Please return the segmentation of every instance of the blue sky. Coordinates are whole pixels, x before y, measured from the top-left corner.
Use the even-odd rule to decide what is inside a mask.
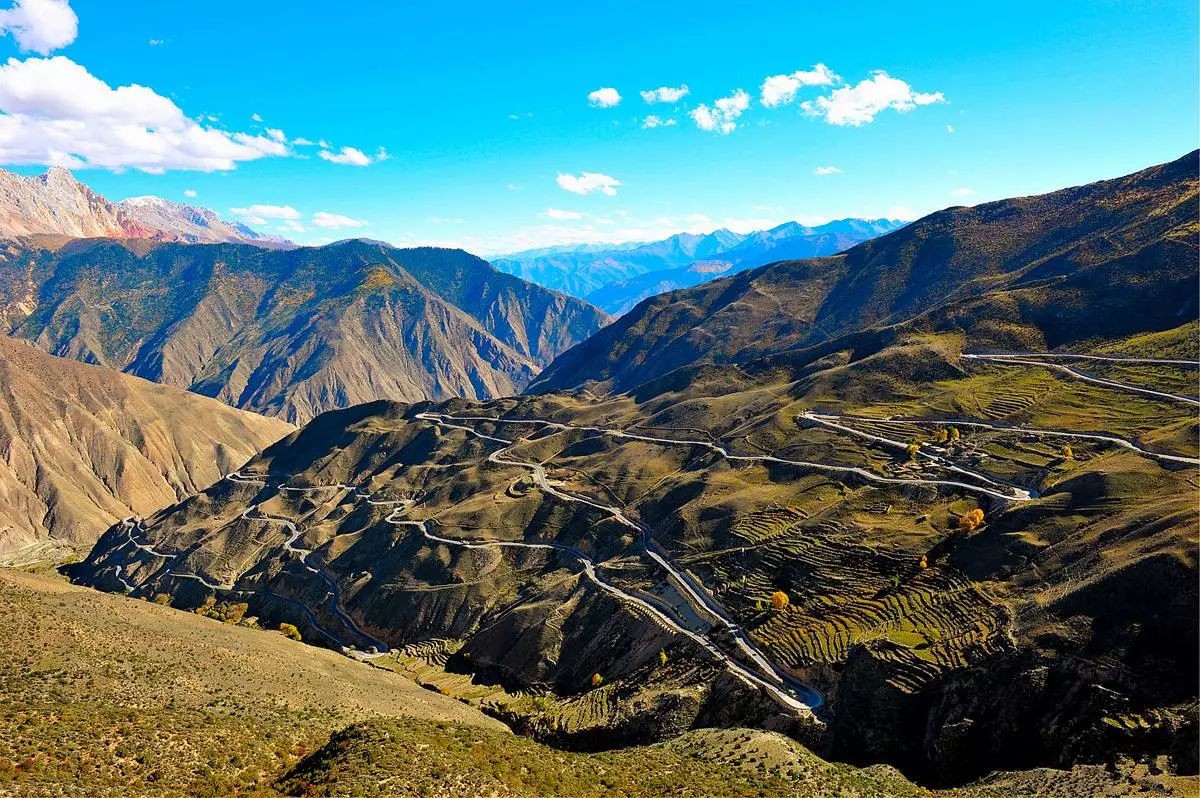
[[[913,216],[943,207],[1041,191],[1125,173],[1184,154],[1198,143],[1196,2],[839,3],[607,2],[601,8],[575,3],[234,2],[152,3],[109,0],[22,0],[0,18],[9,33],[0,44],[0,162],[28,174],[62,162],[110,199],[150,193],[202,205],[309,244],[359,234],[395,242],[458,245],[485,254],[571,241],[651,239],[681,230],[751,229],[793,219],[812,222],[848,216]],[[642,91],[688,87],[676,102],[645,102]]]

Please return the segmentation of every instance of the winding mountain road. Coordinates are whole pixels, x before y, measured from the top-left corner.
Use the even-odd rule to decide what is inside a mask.
[[[536,483],[543,492],[565,501],[580,503],[602,511],[621,524],[637,532],[647,556],[663,569],[697,611],[710,617],[727,632],[743,656],[758,667],[759,673],[755,673],[723,651],[707,638],[685,629],[660,610],[641,599],[604,582],[596,575],[593,562],[580,551],[564,547],[584,561],[589,577],[606,589],[656,614],[663,622],[702,645],[734,672],[769,690],[780,701],[794,708],[813,709],[823,701],[820,693],[776,666],[764,656],[728,612],[692,575],[678,569],[657,546],[648,527],[629,517],[620,509],[558,488],[550,483],[542,464],[509,459],[505,455],[516,442],[483,433],[458,422],[521,423],[560,429],[580,429],[610,434],[615,432],[601,428],[581,427],[535,420],[514,420],[484,417],[462,417],[420,412],[415,417],[447,428],[465,431],[481,439],[501,444],[505,447],[491,453],[487,459],[494,463],[525,468],[531,472]],[[678,444],[698,445],[694,442],[667,441]]]
[[[963,353],[960,357],[970,360],[1039,367],[1063,373],[1072,378],[1114,389],[1141,394],[1168,401],[1200,406],[1200,398],[1179,395],[1155,390],[1110,379],[1092,376],[1062,364],[1043,361],[1053,359],[1079,359],[1102,360],[1106,362],[1196,366],[1194,362],[1186,361],[1107,357],[1071,354],[1029,353],[1001,354],[973,354]]]
[[[912,478],[908,479],[886,477],[860,467],[842,466],[782,458],[771,455],[734,455],[721,445],[707,441],[653,437],[605,427],[572,425],[533,419],[514,419],[472,416],[439,416],[439,414],[419,413],[414,417],[426,420],[444,418],[456,421],[539,425],[546,428],[592,432],[633,440],[637,440],[664,445],[677,445],[707,448],[731,462],[772,463],[829,472],[855,475],[875,483],[905,485],[925,485],[955,488],[1007,501],[1026,501],[1036,497],[1024,488],[1003,485],[976,473],[957,468],[954,469],[1003,488],[999,490],[959,481]],[[444,422],[443,426],[475,432],[470,427]],[[479,437],[507,444],[512,443],[501,439],[476,433]],[[893,445],[908,446],[880,437],[883,442]],[[594,505],[605,510],[604,505]]]
[[[1200,465],[1200,458],[1196,458],[1157,452],[1142,448],[1130,440],[1117,436],[1094,433],[1085,433],[1061,430],[1037,429],[958,419],[914,419],[878,418],[850,415],[823,415],[822,418],[844,421],[915,427],[946,426],[980,429],[1042,437],[1056,437],[1074,439],[1100,441],[1125,448],[1152,459],[1196,465]]]

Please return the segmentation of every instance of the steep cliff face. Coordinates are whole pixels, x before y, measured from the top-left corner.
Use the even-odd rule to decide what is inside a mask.
[[[8,238],[42,234],[76,237],[149,238],[156,234],[156,230],[123,211],[75,179],[69,170],[55,166],[39,177],[27,177],[0,170],[0,236]]]
[[[47,355],[26,342],[0,336],[0,556],[31,546],[88,547],[104,530],[123,517],[151,513],[206,486],[291,430],[290,424],[243,411],[186,392],[101,368]]]

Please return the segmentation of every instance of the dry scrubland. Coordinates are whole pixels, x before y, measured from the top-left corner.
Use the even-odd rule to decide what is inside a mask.
[[[25,643],[0,649],[0,796],[225,796],[229,795],[530,796],[930,796],[888,768],[857,769],[823,762],[789,739],[776,734],[747,730],[697,731],[663,745],[595,755],[557,751],[513,735],[493,719],[394,674],[283,638],[275,633],[238,628],[155,605],[73,587],[55,576],[0,570],[0,637]],[[1076,795],[1102,790],[1109,795],[1161,794],[1172,782],[1141,771],[1118,775],[1090,769],[994,777],[992,784],[938,794],[947,796]]]

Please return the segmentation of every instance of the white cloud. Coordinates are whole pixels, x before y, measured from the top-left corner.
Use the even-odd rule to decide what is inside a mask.
[[[818,63],[809,71],[800,70],[792,73],[770,76],[765,79],[760,89],[760,102],[766,107],[771,108],[792,103],[800,89],[807,86],[820,86],[833,85],[841,82],[841,78],[822,63]]]
[[[828,166],[819,166],[814,169],[814,174],[820,176],[839,174],[843,172],[843,170],[835,166],[830,165]]]
[[[556,181],[560,188],[575,194],[586,195],[597,192],[610,196],[616,195],[618,186],[622,185],[620,181],[610,176],[600,173],[584,172],[577,176],[563,173],[557,175]]]
[[[251,115],[252,121],[260,123],[263,122],[263,118],[259,113],[255,113]]]
[[[167,43],[165,39],[152,38],[148,40],[149,46],[154,47],[162,46]]]
[[[974,189],[967,187],[961,187],[955,189],[951,192],[952,196],[959,197],[969,197],[973,196],[977,193]]]
[[[620,103],[623,98],[615,88],[605,87],[593,91],[588,94],[587,98],[591,107],[604,108],[609,108],[614,107]]]
[[[948,134],[951,134],[955,133],[955,129],[953,125],[947,124],[946,126],[946,130]]]
[[[823,118],[829,124],[840,126],[859,126],[872,122],[877,114],[889,108],[902,112],[909,112],[918,106],[946,102],[942,92],[930,93],[914,92],[909,84],[904,81],[890,76],[884,71],[875,71],[872,76],[855,85],[838,88],[828,95],[802,104],[802,109],[810,115]]]
[[[136,169],[155,174],[171,169],[207,171],[230,170],[239,162],[291,154],[286,145],[262,135],[230,132],[202,125],[186,116],[174,102],[144,86],[132,85],[113,88],[70,59],[60,56],[50,58],[10,59],[0,69],[0,162],[8,164],[50,164],[75,168]]]
[[[198,192],[193,189],[187,189],[182,193],[186,198],[193,199],[198,196]]]
[[[262,224],[266,219],[279,220],[298,220],[302,214],[293,207],[285,205],[254,204],[243,208],[230,208],[231,213],[244,218],[248,222],[254,224]]]
[[[45,55],[67,46],[76,40],[78,29],[78,18],[66,0],[15,0],[12,9],[0,10],[0,34],[11,33],[22,51],[31,51]]]
[[[318,153],[319,157],[332,163],[362,167],[368,166],[373,162],[372,158],[357,148],[346,146],[336,152],[328,149],[323,149]]]
[[[647,104],[658,103],[676,103],[691,92],[686,83],[678,87],[672,87],[664,86],[651,90],[644,90],[640,92],[642,98]]]
[[[574,211],[565,210],[554,208],[548,208],[541,216],[551,219],[560,221],[571,220],[579,220],[584,218],[584,214]]]
[[[270,138],[278,142],[283,143],[287,143],[287,138],[282,130],[278,129],[267,128],[266,132]]]
[[[721,134],[726,136],[738,127],[736,120],[749,108],[750,100],[750,95],[743,90],[738,89],[732,95],[716,100],[711,108],[703,103],[689,113],[700,129]]]
[[[675,119],[668,118],[664,119],[654,115],[649,115],[643,120],[642,127],[646,129],[652,129],[662,127],[671,127],[677,124]]]
[[[313,214],[311,224],[315,227],[323,229],[334,229],[357,228],[368,226],[368,222],[360,220],[344,215],[321,211]]]
[[[294,146],[316,146],[316,142],[304,137],[300,137],[295,139],[291,142]]]
[[[618,91],[614,88],[606,87],[591,91],[587,96],[589,103],[592,107],[603,108],[609,108],[614,107],[620,103],[622,98]]]
[[[307,228],[298,222],[289,220],[277,225],[276,229],[281,232],[288,232],[301,233],[306,232]]]

